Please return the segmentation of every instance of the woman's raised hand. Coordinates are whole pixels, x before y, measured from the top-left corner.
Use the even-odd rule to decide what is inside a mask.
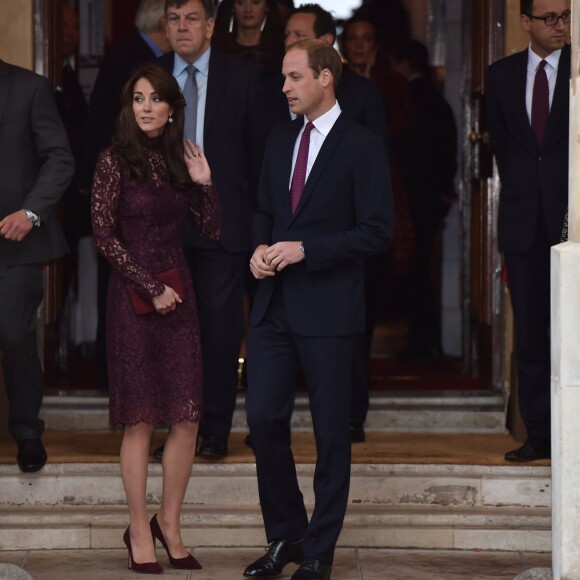
[[[188,139],[184,139],[184,144],[185,162],[191,178],[194,183],[201,185],[211,185],[211,171],[207,160],[200,146]]]

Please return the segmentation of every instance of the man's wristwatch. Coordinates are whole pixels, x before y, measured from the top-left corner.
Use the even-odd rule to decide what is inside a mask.
[[[40,220],[39,216],[30,210],[25,210],[27,220],[31,222],[36,227],[40,226]]]
[[[299,249],[303,252],[301,253],[305,254],[305,250],[303,244],[304,243],[300,243],[298,247],[299,247]]]

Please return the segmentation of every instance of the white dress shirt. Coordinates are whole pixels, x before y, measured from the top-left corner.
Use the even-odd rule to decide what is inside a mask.
[[[325,139],[334,125],[341,113],[341,108],[336,100],[334,105],[329,111],[313,121],[314,128],[310,131],[310,141],[307,166],[306,175],[306,182],[312,168]],[[292,171],[290,176],[289,189],[290,189],[301,138],[308,119],[304,116],[304,125],[298,135],[294,148],[292,162]]]
[[[534,52],[530,45],[528,49],[528,63],[526,89],[526,107],[528,118],[531,124],[531,114],[534,82],[536,73],[542,60],[546,60],[545,70],[547,77],[549,89],[549,105],[551,109],[557,76],[558,67],[561,54],[561,49],[555,51],[543,59]]]

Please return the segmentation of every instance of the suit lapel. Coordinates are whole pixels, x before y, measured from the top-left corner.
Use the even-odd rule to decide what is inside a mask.
[[[204,118],[204,142],[207,141],[207,136],[210,130],[211,124],[219,108],[220,98],[224,89],[226,77],[225,72],[225,64],[222,56],[216,49],[212,47],[209,63],[208,77]]]
[[[0,122],[1,124],[6,105],[6,101],[9,90],[10,80],[10,66],[5,63],[4,61],[0,60]]]
[[[518,122],[521,127],[522,133],[525,137],[531,149],[537,151],[538,147],[535,135],[531,127],[530,121],[527,110],[526,101],[527,70],[528,64],[528,49],[520,53],[521,57],[517,62],[516,70],[514,72],[514,77],[517,99],[517,105],[516,109],[518,117]]]
[[[558,67],[557,76],[552,103],[543,141],[542,149],[546,149],[555,138],[558,142],[561,138],[561,122],[562,114],[568,116],[569,99],[570,59],[570,47],[565,47],[562,51]],[[568,123],[566,119],[565,124]]]
[[[282,202],[283,207],[289,221],[292,219],[290,192],[290,182],[294,149],[298,135],[303,126],[303,120],[296,119],[289,124],[289,128],[287,138],[282,142],[279,153],[275,157],[281,160],[282,166],[280,172],[280,177],[282,185],[281,190],[286,192],[285,198]]]
[[[324,171],[342,135],[346,121],[346,118],[342,112],[324,141],[306,181],[300,200],[292,219],[295,219],[302,209],[313,192],[317,183]]]

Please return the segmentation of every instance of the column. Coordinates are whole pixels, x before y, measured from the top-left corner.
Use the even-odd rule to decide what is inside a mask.
[[[551,311],[552,373],[552,545],[553,558],[552,565],[554,580],[580,579],[580,479],[580,173],[580,103],[577,92],[580,87],[578,65],[580,0],[572,0],[572,70],[570,92],[569,241],[552,248],[551,269],[552,302]]]

